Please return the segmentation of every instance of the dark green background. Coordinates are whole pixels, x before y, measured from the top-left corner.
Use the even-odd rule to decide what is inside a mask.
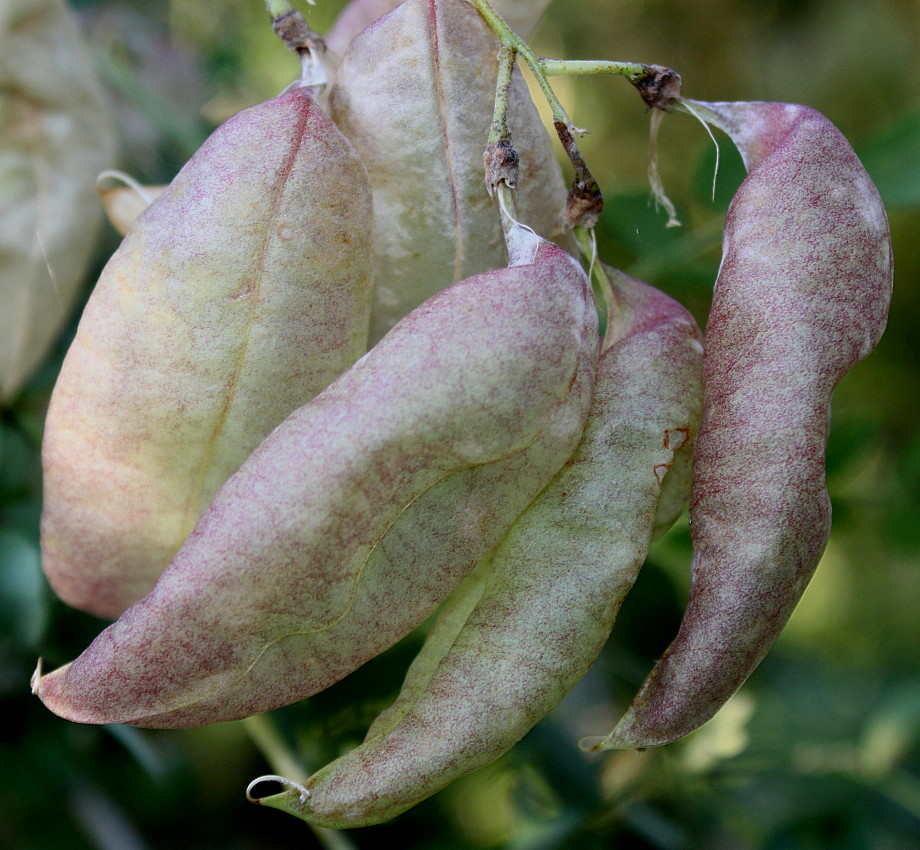
[[[685,519],[654,549],[600,662],[559,708],[501,761],[457,783],[389,825],[348,833],[349,846],[372,848],[386,841],[405,848],[726,848],[920,848],[920,443],[916,330],[920,284],[920,5],[903,0],[557,0],[534,41],[540,53],[559,58],[606,58],[666,64],[682,72],[685,94],[702,99],[788,100],[816,106],[843,129],[877,182],[890,214],[896,262],[895,294],[889,329],[876,353],[844,379],[835,398],[827,480],[835,508],[833,537],[814,581],[772,654],[717,718],[687,740],[654,752],[585,756],[575,746],[579,736],[606,732],[677,629],[688,582],[689,544]],[[54,601],[38,568],[39,450],[43,414],[67,338],[14,403],[0,416],[0,849],[313,847],[318,841],[300,821],[246,804],[242,789],[268,768],[238,723],[181,732],[81,727],[54,717],[27,690],[37,655],[53,667],[80,652],[104,624]],[[276,94],[296,74],[296,61],[274,40],[259,0],[120,2],[75,2],[113,101],[122,141],[121,167],[147,182],[167,182],[216,122],[237,109]],[[685,115],[666,119],[660,139],[661,172],[686,227],[666,230],[644,180],[649,120],[639,99],[622,79],[559,79],[557,90],[578,125],[592,130],[582,147],[608,198],[599,233],[603,258],[671,292],[704,320],[718,262],[722,214],[742,174],[739,159],[722,137],[723,164],[714,201],[709,197],[714,151],[702,128]],[[304,759],[315,767],[357,742],[371,718],[394,692],[417,644],[414,637],[324,694],[275,714],[280,728]],[[319,0],[310,20],[322,31],[342,5],[338,0]],[[86,291],[118,238],[108,230]]]

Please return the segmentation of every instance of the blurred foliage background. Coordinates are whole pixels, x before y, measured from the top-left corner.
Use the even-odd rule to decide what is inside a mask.
[[[711,723],[684,741],[654,752],[584,755],[575,746],[580,736],[607,732],[678,626],[688,584],[689,536],[685,519],[655,546],[601,660],[569,697],[504,759],[455,784],[390,824],[325,839],[327,846],[539,850],[555,848],[920,848],[920,444],[916,321],[920,313],[920,5],[907,0],[556,0],[533,42],[539,53],[553,57],[622,59],[670,65],[683,75],[685,94],[704,99],[787,100],[813,105],[841,126],[877,182],[890,214],[896,262],[895,296],[888,332],[875,354],[846,377],[835,396],[827,476],[835,510],[833,535],[816,577],[776,647],[749,682]],[[40,573],[38,546],[41,423],[55,376],[77,317],[51,358],[0,416],[0,744],[0,848],[48,849],[320,847],[319,839],[300,821],[246,804],[242,789],[269,768],[239,723],[179,732],[77,726],[50,715],[27,690],[37,655],[54,667],[82,651],[104,624],[55,602]],[[235,111],[277,93],[296,75],[296,61],[273,37],[260,0],[73,0],[122,134],[120,166],[146,183],[167,182],[215,124]],[[554,82],[576,125],[591,129],[582,149],[608,201],[598,232],[603,258],[681,298],[703,323],[719,259],[722,215],[744,172],[725,138],[714,201],[710,194],[715,150],[700,126],[684,115],[665,120],[659,144],[661,173],[685,227],[666,230],[646,184],[648,117],[631,87],[615,78],[565,78]],[[305,763],[316,767],[358,742],[373,715],[394,695],[419,640],[416,635],[318,697],[275,713],[278,728]],[[318,0],[310,22],[323,32],[344,3]],[[86,289],[118,242],[108,229]]]

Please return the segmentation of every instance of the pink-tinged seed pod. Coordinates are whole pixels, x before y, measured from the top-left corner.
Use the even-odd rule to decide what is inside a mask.
[[[343,54],[353,38],[385,14],[400,4],[403,0],[351,0],[341,12],[324,38],[327,48],[339,56]]]
[[[162,195],[140,217],[106,267],[90,299],[54,391],[44,437],[45,504],[42,522],[43,564],[54,589],[68,604],[112,619],[147,593],[180,547],[219,487],[273,428],[350,366],[365,350],[371,295],[371,196],[365,172],[353,149],[303,88],[241,112],[215,131]]]
[[[101,206],[95,196],[95,179],[100,170],[111,166],[116,139],[102,91],[66,3],[61,0],[5,0],[0,6],[0,207],[0,405],[11,400],[48,353],[75,304],[85,280],[101,218]]]
[[[303,787],[257,801],[325,827],[350,828],[371,825],[396,816],[459,777],[495,760],[517,742],[587,671],[605,644],[617,613],[644,560],[653,529],[661,486],[661,469],[671,465],[675,449],[698,425],[701,406],[701,332],[685,309],[659,291],[612,269],[608,271],[617,296],[616,339],[600,358],[593,400],[584,434],[574,454],[530,508],[518,519],[500,545],[449,599],[410,670],[398,699],[373,724],[364,743],[316,773]]]
[[[700,382],[701,363],[699,356],[687,379],[687,403],[694,405],[690,410],[691,427],[685,429],[670,429],[663,438],[663,447],[673,452],[670,460],[655,467],[661,486],[651,540],[656,541],[670,529],[689,505],[691,488],[692,456],[699,428],[702,404],[702,392]],[[614,295],[627,310],[635,297],[633,292],[640,293],[639,282],[609,265],[601,263]],[[635,326],[625,316],[608,324],[603,346],[606,350],[629,334],[636,332]],[[674,304],[675,317],[686,312],[675,302],[658,293],[662,305]],[[702,335],[691,316],[685,314],[697,330],[696,340],[702,343]],[[654,303],[653,299],[646,309],[651,310]],[[638,308],[632,307],[634,315]],[[702,349],[697,352],[701,357]]]
[[[831,392],[845,373],[874,348],[884,329],[891,292],[892,266],[888,226],[879,194],[844,137],[823,115],[808,107],[775,103],[690,103],[693,109],[730,134],[750,171],[730,206],[725,226],[723,256],[708,324],[704,372],[704,414],[696,447],[690,515],[694,549],[690,598],[678,636],[653,670],[625,716],[600,747],[644,747],[664,744],[690,733],[714,715],[763,659],[791,614],[822,554],[830,528],[830,505],[825,486],[824,459]]]
[[[403,522],[430,499],[441,512],[430,515],[426,535],[462,564],[465,546],[480,546],[481,524],[473,521],[437,539],[457,501],[437,497],[479,473],[487,478],[492,504],[505,492],[514,493],[521,511],[554,475],[576,447],[587,415],[598,353],[596,312],[587,279],[575,260],[555,246],[543,243],[530,264],[485,273],[450,287],[410,314],[374,349],[310,403],[283,422],[226,483],[153,591],[101,634],[81,658],[37,681],[37,693],[52,711],[79,722],[178,727],[236,719],[296,701],[333,683],[408,633],[465,577],[462,571],[435,574],[423,560],[393,580],[386,567],[402,567],[391,551],[381,560],[379,550],[400,547]],[[494,545],[517,515],[491,532]],[[537,471],[522,476],[521,457]],[[420,612],[417,597],[428,594],[427,607]],[[493,475],[504,464],[508,474],[504,480]]]
[[[400,4],[403,0],[351,0],[336,20],[325,38],[328,48],[338,55],[343,54],[353,38],[385,14]],[[535,29],[551,0],[492,0],[492,6],[498,13],[522,38],[527,39]]]
[[[374,195],[375,300],[372,314],[370,342],[374,345],[400,318],[442,288],[470,276],[505,264],[505,249],[500,216],[484,185],[483,163],[496,91],[498,42],[474,8],[462,0],[408,0],[355,37],[342,60],[330,97],[331,116],[357,149],[367,167]],[[544,236],[551,235],[566,198],[566,189],[548,137],[520,74],[514,74],[509,119],[520,161],[519,218]]]

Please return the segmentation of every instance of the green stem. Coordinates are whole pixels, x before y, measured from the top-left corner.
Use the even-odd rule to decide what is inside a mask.
[[[626,77],[636,88],[649,106],[665,110],[680,99],[680,76],[664,66],[597,60],[553,60],[540,58],[506,23],[487,0],[470,0],[499,40],[501,47],[499,74],[500,80],[489,144],[492,152],[500,146],[512,147],[500,141],[501,133],[507,133],[507,86],[510,82],[510,66],[518,55],[530,68],[550,108],[555,130],[574,168],[575,176],[561,220],[563,230],[578,226],[592,227],[596,224],[603,206],[603,198],[599,186],[588,169],[575,141],[583,132],[574,126],[549,84],[548,76],[574,74],[616,74]],[[491,192],[496,184],[490,169],[495,170],[486,152],[487,183]]]
[[[543,73],[547,76],[611,74],[625,77],[632,82],[638,81],[648,73],[649,66],[639,63],[633,63],[602,60],[556,60],[541,58],[540,63]]]
[[[513,145],[512,135],[507,122],[512,78],[516,56],[514,50],[502,45],[499,56],[497,82],[493,118],[487,142],[488,146],[484,154],[485,180],[490,196],[494,195],[496,187],[502,184],[512,189],[516,187],[519,174],[519,156]]]
[[[543,61],[507,24],[495,11],[488,0],[470,0],[498,38],[503,50],[519,56],[529,67],[549,104],[555,129],[575,171],[575,176],[566,207],[560,220],[564,230],[576,225],[594,226],[602,208],[603,200],[598,184],[589,171],[574,139],[583,132],[573,126],[567,114],[552,89],[543,68]],[[497,103],[496,108],[497,114],[501,107]],[[507,113],[507,103],[503,108]]]
[[[268,714],[261,714],[244,719],[243,725],[253,742],[276,774],[292,780],[302,786],[311,772],[292,753]],[[344,833],[326,828],[310,825],[320,844],[328,850],[358,850]]]
[[[507,47],[517,54],[528,64],[550,107],[554,123],[561,122],[570,124],[567,114],[550,86],[540,65],[540,59],[533,51],[507,24],[494,9],[488,0],[470,0],[499,39],[503,47]]]
[[[293,754],[268,714],[260,714],[244,719],[243,725],[254,743],[275,773],[287,777],[301,785],[309,778],[309,772]]]
[[[267,10],[273,21],[295,11],[293,6],[286,0],[266,0],[266,4]]]
[[[513,71],[516,58],[516,52],[512,47],[502,44],[499,55],[495,102],[492,122],[488,139],[488,146],[503,144],[512,145],[512,139],[507,120]]]

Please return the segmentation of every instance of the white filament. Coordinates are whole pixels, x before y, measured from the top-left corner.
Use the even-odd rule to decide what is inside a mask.
[[[311,795],[310,791],[300,784],[287,778],[277,775],[263,775],[250,782],[246,790],[246,797],[249,802],[255,803],[259,803],[262,798],[252,796],[252,789],[258,784],[264,782],[276,782],[290,790],[298,791],[299,797],[299,801],[302,805],[309,799]]]
[[[665,192],[658,169],[657,146],[657,135],[665,113],[660,110],[653,110],[650,126],[650,137],[649,154],[648,177],[656,203],[664,207],[669,216],[667,227],[681,226],[681,222],[677,218],[675,206]]]
[[[720,148],[708,122],[692,107],[688,101],[682,101],[682,104],[687,111],[701,123],[715,146],[716,154],[716,158],[712,184],[712,200],[715,201],[717,179],[720,165]]]

